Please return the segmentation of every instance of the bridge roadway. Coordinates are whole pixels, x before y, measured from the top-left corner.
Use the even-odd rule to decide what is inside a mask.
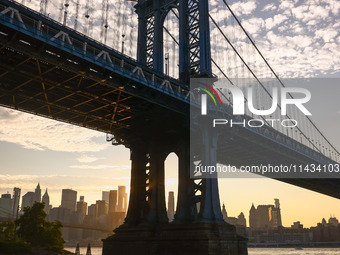
[[[138,63],[134,60],[110,48],[17,3],[6,0],[0,0],[0,105],[22,111],[115,135],[115,142],[129,147],[128,140],[132,137],[143,138],[146,143],[153,138],[153,134],[161,131],[170,139],[175,139],[189,127],[189,105],[188,86],[174,79]],[[307,163],[328,164],[334,161],[298,142],[271,128],[252,129],[240,127],[225,130],[219,139],[217,160],[220,163],[238,166],[242,165]],[[286,182],[340,199],[340,179],[279,179]],[[230,118],[229,109],[219,109],[220,113]]]

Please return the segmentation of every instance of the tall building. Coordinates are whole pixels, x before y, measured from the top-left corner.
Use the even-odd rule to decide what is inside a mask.
[[[44,205],[44,210],[47,215],[49,214],[51,208],[50,201],[48,193],[47,188],[46,188],[45,192],[42,198],[42,202],[46,205]]]
[[[246,220],[244,215],[242,211],[236,219],[236,217],[232,217],[228,216],[224,203],[223,202],[222,209],[222,213],[223,219],[228,223],[237,226],[238,228],[240,227],[244,227],[245,230],[246,224]]]
[[[13,196],[12,200],[13,198],[12,207],[12,212],[13,218],[17,218],[19,210],[19,206],[20,200],[21,189],[16,187],[13,190]]]
[[[62,193],[61,207],[69,209],[72,212],[74,212],[76,209],[77,191],[76,191],[69,189],[64,189],[63,188]]]
[[[108,215],[108,202],[105,200],[97,200],[96,202],[98,210],[97,217],[99,217],[103,215]]]
[[[127,212],[128,208],[128,202],[127,204],[128,200],[128,195],[126,192],[124,195],[124,201],[123,212]]]
[[[89,216],[94,219],[97,218],[98,212],[98,205],[96,204],[90,204],[92,205],[88,206],[88,216]]]
[[[124,186],[118,186],[118,197],[117,212],[123,212],[124,210],[124,203],[125,205],[124,199],[126,191],[126,187]]]
[[[33,205],[34,199],[34,192],[27,192],[26,194],[22,196],[22,200],[21,211],[23,211],[25,207],[31,207]]]
[[[41,201],[41,191],[40,184],[39,182],[35,190],[34,194],[34,198],[33,203],[36,202],[40,203]]]
[[[108,201],[106,202],[109,203],[109,191],[102,191],[102,200]]]
[[[255,210],[255,206],[253,204],[252,206],[249,213],[249,224],[251,228],[258,229],[274,229],[282,226],[281,214],[280,207],[279,199],[275,199],[275,205],[259,205]]]
[[[224,220],[227,221],[228,216],[225,206],[224,202],[223,204],[222,209],[222,215]]]
[[[336,228],[339,224],[339,223],[338,219],[334,216],[332,217],[330,217],[328,221],[329,224],[335,226]]]
[[[168,209],[167,213],[169,221],[170,222],[174,220],[175,209],[174,206],[175,208],[174,201],[174,192],[172,191],[170,191],[168,195]]]
[[[116,212],[117,206],[117,190],[110,190],[109,195],[109,213],[111,213]]]
[[[0,200],[0,217],[10,218],[14,218],[12,212],[12,207],[13,201],[11,197],[11,194],[7,193],[8,194],[2,194]]]
[[[281,212],[279,199],[274,199],[275,203],[275,205],[273,209],[272,210],[272,227],[275,228],[281,227],[282,225]]]
[[[243,226],[246,227],[246,219],[243,213],[244,212],[241,212],[237,219],[237,225]]]
[[[87,204],[84,200],[84,196],[80,196],[80,201],[77,202],[77,209],[76,211],[80,213],[82,213],[82,214],[84,218],[87,213]]]

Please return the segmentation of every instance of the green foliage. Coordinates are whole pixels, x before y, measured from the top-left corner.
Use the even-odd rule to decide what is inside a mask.
[[[29,244],[25,242],[21,241],[12,241],[0,240],[0,248],[1,254],[8,254],[29,253],[31,252],[31,248]]]
[[[15,240],[16,235],[15,224],[11,219],[6,222],[0,222],[0,240],[8,241],[12,241]]]
[[[19,237],[28,242],[34,247],[43,247],[53,251],[60,252],[63,250],[65,241],[63,240],[61,232],[62,225],[59,221],[53,222],[49,222],[45,220],[46,214],[43,209],[44,209],[44,203],[35,203],[32,207],[28,207],[24,208],[24,213],[16,222],[18,228],[17,232]]]

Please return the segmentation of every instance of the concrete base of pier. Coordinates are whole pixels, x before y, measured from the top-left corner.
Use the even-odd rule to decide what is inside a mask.
[[[247,255],[247,239],[236,234],[235,227],[226,223],[194,223],[190,224],[166,224],[162,226],[153,227],[146,225],[142,225],[132,228],[123,226],[115,230],[115,234],[103,240],[103,255],[182,255]]]

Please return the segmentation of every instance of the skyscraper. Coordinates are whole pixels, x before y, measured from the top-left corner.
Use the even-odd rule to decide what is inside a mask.
[[[103,215],[107,215],[108,213],[108,204],[106,200],[97,200],[96,202],[98,210],[97,218],[98,217],[99,217]]]
[[[102,200],[108,201],[106,202],[109,203],[109,191],[102,191]]]
[[[118,197],[117,212],[123,212],[124,210],[124,199],[126,191],[126,187],[124,186],[118,186]]]
[[[109,195],[109,213],[111,213],[116,212],[117,206],[117,190],[110,190]]]
[[[282,225],[281,212],[279,199],[274,199],[275,203],[275,206],[272,211],[272,218],[273,224],[272,224],[274,228],[281,227]]]
[[[243,212],[241,212],[238,217],[237,220],[237,225],[243,226],[246,227],[246,220],[244,215]]]
[[[249,224],[250,228],[257,228],[257,212],[254,205],[253,203],[249,212]]]
[[[222,215],[224,220],[226,221],[228,217],[227,211],[226,210],[225,205],[223,202],[222,211]]]
[[[279,199],[275,199],[275,205],[259,205],[255,210],[254,203],[252,206],[249,213],[249,224],[251,228],[262,229],[268,229],[281,227],[282,225],[280,206]]]
[[[61,207],[69,209],[72,212],[74,212],[76,209],[77,191],[76,191],[69,189],[64,189],[63,188],[62,193]]]
[[[46,205],[44,205],[44,210],[46,214],[49,214],[51,206],[50,205],[50,201],[47,189],[46,187],[46,190],[42,198],[42,202]]]
[[[13,218],[12,209],[12,203],[13,201],[11,197],[11,194],[7,193],[8,194],[2,194],[0,200],[0,217],[11,218]]]
[[[33,203],[36,202],[40,203],[41,201],[41,191],[40,184],[39,182],[35,190],[34,194],[34,198]]]
[[[76,211],[81,213],[83,214],[83,218],[87,213],[87,204],[84,200],[84,196],[80,196],[80,201],[77,202],[77,209]]]
[[[26,194],[22,196],[22,201],[21,210],[22,212],[25,207],[31,207],[33,205],[34,197],[34,192],[27,192]]]
[[[170,191],[168,195],[168,213],[167,211],[169,222],[173,221],[175,212],[174,207],[175,206],[174,203],[174,192],[172,191]]]
[[[88,215],[94,219],[97,217],[98,213],[98,205],[96,204],[90,204],[92,205],[88,206]]]
[[[13,190],[13,196],[12,200],[13,198],[12,207],[12,212],[13,218],[17,218],[19,209],[20,198],[21,190],[20,188],[15,187]]]

